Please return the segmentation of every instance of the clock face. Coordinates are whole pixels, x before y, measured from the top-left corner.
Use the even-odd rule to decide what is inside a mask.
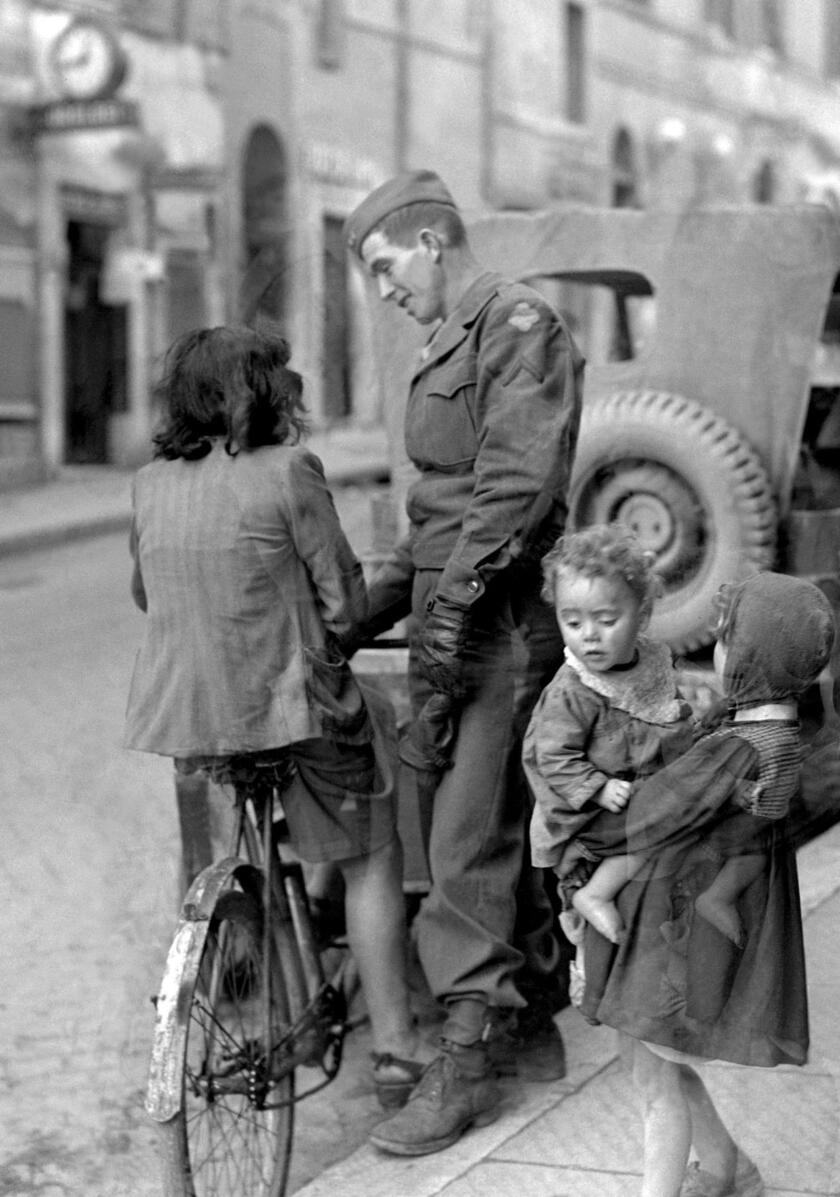
[[[125,58],[115,37],[106,26],[94,20],[82,18],[71,22],[58,37],[53,45],[51,56],[51,66],[62,94],[69,99],[94,99],[112,95],[125,75]]]

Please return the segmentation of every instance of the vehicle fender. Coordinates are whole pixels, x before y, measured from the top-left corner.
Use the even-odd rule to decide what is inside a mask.
[[[260,893],[262,873],[258,869],[237,857],[228,857],[204,869],[192,884],[183,902],[176,932],[169,950],[160,989],[155,1001],[156,1016],[145,1104],[146,1111],[156,1121],[165,1123],[179,1113],[183,1098],[183,1074],[186,1042],[193,991],[213,912],[220,897],[236,879],[247,892]]]

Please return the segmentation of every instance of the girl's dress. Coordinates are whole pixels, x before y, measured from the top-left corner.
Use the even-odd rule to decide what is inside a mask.
[[[626,851],[625,813],[615,814],[596,806],[592,799],[611,777],[634,781],[646,778],[685,751],[694,739],[690,707],[678,697],[670,653],[667,647],[640,636],[637,658],[631,666],[596,674],[588,670],[567,648],[565,663],[542,693],[530,720],[523,744],[523,764],[535,801],[530,828],[533,865],[553,868],[570,890],[583,883],[601,857],[619,845]]]
[[[627,809],[627,849],[645,856],[643,867],[618,893],[617,905],[625,927],[625,939],[615,946],[587,925],[585,933],[586,985],[580,1010],[592,1021],[605,1023],[641,1040],[697,1056],[755,1066],[805,1063],[808,1049],[808,1018],[802,927],[795,856],[785,809],[798,781],[799,735],[796,720],[727,721],[634,791]],[[769,703],[794,699],[814,680],[827,661],[833,634],[831,608],[815,586],[768,572],[754,576],[738,587],[731,607],[724,684],[729,700],[743,711]],[[761,870],[740,894],[736,907],[744,931],[741,948],[695,911],[695,899],[709,887],[728,858],[744,854],[761,861]]]
[[[709,1059],[721,1059],[748,1065],[804,1064],[807,1056],[808,1027],[803,940],[795,859],[788,842],[787,819],[770,820],[744,813],[738,798],[760,774],[760,754],[741,724],[729,723],[701,740],[680,759],[659,772],[632,797],[628,813],[628,849],[653,854],[619,894],[616,902],[627,932],[622,944],[614,945],[586,926],[586,988],[581,1009],[588,1018],[614,1027],[636,1038]],[[739,852],[761,853],[762,874],[748,886],[737,904],[745,934],[743,950],[694,911],[694,899],[711,885],[725,858]]]

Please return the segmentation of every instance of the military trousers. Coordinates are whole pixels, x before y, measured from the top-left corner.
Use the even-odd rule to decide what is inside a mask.
[[[514,782],[515,760],[521,741],[522,660],[517,655],[517,632],[506,586],[491,587],[471,610],[469,639],[464,672],[467,693],[457,710],[457,727],[450,767],[437,774],[421,774],[417,784],[432,786],[430,833],[427,848],[431,887],[414,922],[420,959],[433,994],[447,1003],[468,997],[481,997],[490,1006],[519,1008],[525,1004],[515,980],[525,958],[513,941],[517,919],[517,895],[522,887],[528,812],[527,790]],[[415,574],[412,605],[416,640],[441,574],[438,570],[420,570]],[[409,684],[413,709],[419,712],[431,691],[418,670],[413,640],[409,658]],[[535,929],[534,941],[543,940],[546,928]]]

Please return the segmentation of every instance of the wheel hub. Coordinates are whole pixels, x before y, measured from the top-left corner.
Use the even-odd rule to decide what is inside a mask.
[[[675,532],[674,520],[668,507],[657,495],[638,493],[628,497],[616,510],[616,519],[633,531],[644,549],[654,553],[658,556],[664,552],[673,539]]]

